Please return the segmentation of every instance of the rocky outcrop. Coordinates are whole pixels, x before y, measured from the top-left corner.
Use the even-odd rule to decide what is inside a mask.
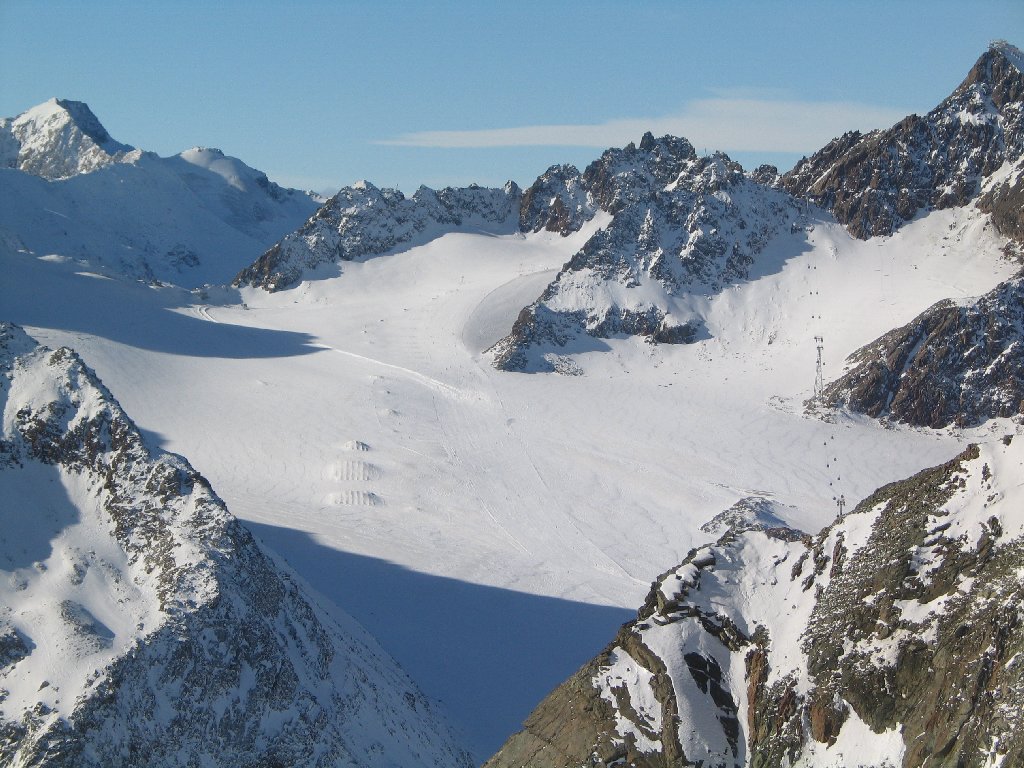
[[[1018,574],[1024,565],[1024,520],[1018,481],[1024,446],[1008,437],[986,446],[972,446],[953,461],[880,489],[815,537],[783,535],[778,527],[732,529],[713,545],[692,552],[683,564],[658,578],[636,620],[624,626],[609,648],[548,697],[489,763],[487,768],[595,766],[892,766],[1012,766],[1024,760],[1021,702],[1024,691],[1024,628],[1020,608],[1024,590]]]
[[[621,334],[645,337],[656,343],[689,343],[703,337],[703,319],[694,308],[693,297],[720,290],[726,283],[748,278],[756,257],[777,233],[798,231],[799,207],[791,196],[750,179],[739,165],[722,154],[698,158],[687,141],[670,137],[655,140],[649,133],[638,148],[610,151],[588,168],[581,182],[600,209],[614,215],[610,223],[594,234],[563,268],[536,302],[523,310],[509,335],[492,348],[496,367],[509,371],[553,371],[562,350],[581,337],[606,338]],[[553,217],[540,222],[562,221]]]
[[[824,402],[833,407],[842,407],[874,417],[934,428],[975,425],[991,417],[1010,417],[1024,412],[1024,277],[1014,277],[978,299],[965,302],[939,301],[905,326],[889,332],[849,356],[847,372],[825,388]]]
[[[983,180],[1007,162],[1016,162],[1024,151],[1024,75],[1021,70],[1024,57],[1019,50],[1005,42],[995,43],[977,62],[961,85],[944,101],[924,117],[912,114],[890,129],[868,133],[850,132],[834,140],[809,158],[803,159],[780,180],[782,187],[797,196],[804,197],[831,211],[856,238],[890,234],[921,211],[965,205],[977,197]]]
[[[1024,160],[1018,160],[1006,174],[994,174],[984,186],[977,204],[978,208],[990,214],[992,223],[998,232],[1014,241],[1018,244],[1018,258],[1020,257],[1019,248],[1024,246]]]
[[[472,760],[458,746],[443,721],[411,681],[353,621],[343,627],[305,594],[230,514],[206,482],[184,459],[151,449],[111,395],[72,350],[39,348],[19,328],[0,324],[0,403],[3,407],[0,472],[5,530],[0,554],[0,763],[11,766],[210,765],[407,766],[469,766]]]
[[[519,229],[524,232],[550,231],[565,235],[579,230],[597,212],[597,204],[585,185],[583,177],[575,166],[569,165],[558,165],[550,168],[523,192],[520,208]]]
[[[132,147],[115,141],[85,103],[67,100],[52,99],[14,118],[0,118],[0,167],[15,168],[49,180],[58,180],[93,171],[139,154]]]
[[[521,195],[518,185],[510,181],[503,189],[477,187],[433,189],[421,187],[408,199],[397,189],[380,189],[366,181],[344,188],[328,201],[300,228],[269,249],[254,263],[239,273],[234,280],[235,287],[247,285],[275,291],[293,287],[307,272],[322,266],[383,254],[399,246],[410,247],[428,242],[446,233],[463,228],[483,229],[495,233],[510,233],[516,231]]]
[[[629,143],[624,148],[609,148],[581,174],[573,165],[552,166],[523,193],[520,215],[520,229],[525,232],[552,231],[565,235],[577,231],[600,210],[615,214],[632,204],[646,200],[678,177],[686,166],[697,158],[694,148],[686,139],[669,136],[657,138],[647,131],[639,144]]]

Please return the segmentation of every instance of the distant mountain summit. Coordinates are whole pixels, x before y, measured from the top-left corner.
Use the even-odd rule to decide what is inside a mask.
[[[578,230],[600,210],[614,214],[631,204],[639,202],[677,178],[687,163],[698,159],[693,146],[685,139],[669,136],[657,139],[649,132],[642,137],[639,147],[632,143],[623,148],[609,148],[581,174],[573,165],[552,166],[524,192],[520,216],[520,227],[523,232],[552,231],[565,235]]]
[[[472,763],[431,703],[361,627],[343,615],[326,613],[263,549],[230,513],[208,484],[183,458],[152,449],[113,397],[73,350],[41,348],[18,327],[0,322],[0,402],[5,406],[0,445],[0,574],[0,764],[24,766],[107,766],[254,765],[468,768]]]
[[[6,203],[0,209],[0,247],[42,255],[57,255],[86,262],[95,270],[126,277],[193,287],[207,283],[223,284],[271,244],[306,221],[320,201],[310,194],[278,186],[263,173],[216,149],[196,147],[166,159],[114,141],[85,103],[53,99],[14,118],[0,119],[0,195]]]
[[[701,158],[685,138],[645,134],[639,143],[607,150],[582,172],[570,165],[553,165],[523,192],[507,190],[485,204],[480,192],[419,190],[412,198],[368,185],[343,190],[299,230],[284,238],[238,275],[234,283],[276,290],[291,287],[318,268],[418,244],[460,227],[464,217],[491,231],[574,233],[600,214],[610,218],[560,270],[539,298],[521,311],[509,333],[490,349],[497,368],[512,371],[579,371],[569,357],[575,352],[602,347],[600,340],[624,335],[641,337],[656,343],[689,343],[704,337],[705,300],[728,284],[758,275],[757,260],[778,237],[778,252],[798,253],[809,220],[806,200],[830,210],[855,238],[889,234],[922,210],[979,203],[1000,231],[1011,237],[1024,231],[1019,173],[983,188],[983,182],[1024,153],[1022,52],[1007,43],[996,43],[979,59],[961,85],[926,117],[911,115],[889,130],[844,134],[782,176],[768,166],[747,173],[723,153]],[[465,213],[460,198],[474,199]]]
[[[862,134],[856,131],[844,134],[798,164],[781,178],[781,186],[792,194],[806,198],[827,209],[857,238],[891,234],[903,223],[928,207],[939,209],[965,205],[979,195],[981,182],[1007,162],[1016,162],[1024,151],[1024,56],[1018,48],[1000,41],[982,55],[958,88],[926,116],[911,115],[889,129]]]
[[[13,118],[0,118],[0,167],[14,168],[51,180],[65,179],[83,173],[87,173],[123,160],[135,151],[133,147],[113,140],[86,103],[54,98]]]

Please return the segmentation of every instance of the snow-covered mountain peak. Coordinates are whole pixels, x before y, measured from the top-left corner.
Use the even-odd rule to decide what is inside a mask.
[[[294,190],[286,189],[269,180],[266,174],[249,166],[240,159],[227,155],[221,150],[216,148],[194,147],[181,153],[177,157],[189,164],[210,172],[222,178],[228,185],[241,192],[255,194],[259,196],[265,195],[277,201],[282,201],[287,198],[301,194]]]
[[[152,449],[107,389],[72,349],[38,347],[21,329],[0,322],[0,499],[0,681],[0,763],[6,765],[95,766],[128,763],[153,766],[254,764],[379,766],[468,766],[470,762],[431,703],[362,629],[341,613],[329,613],[315,602],[230,513],[205,480],[183,458]]]
[[[910,115],[889,129],[865,134],[849,132],[798,164],[780,180],[785,189],[830,210],[858,239],[890,234],[923,210],[949,208],[967,204],[978,195],[982,181],[1008,161],[1015,162],[1024,152],[1024,79],[1020,68],[1021,52],[1007,42],[994,45],[979,58],[963,82],[943,101],[925,116]]]
[[[1024,53],[1016,46],[1005,40],[995,40],[990,45],[989,50],[1000,55],[1014,66],[1019,72],[1024,72]]]
[[[987,52],[981,56],[965,82],[977,82],[982,80],[992,83],[997,82],[1004,73],[1001,69],[1002,64],[1008,64],[1019,73],[1024,73],[1024,53],[1016,46],[1005,40],[996,40],[991,43]]]
[[[92,171],[121,160],[133,151],[133,147],[114,140],[88,106],[82,102],[53,98],[26,111],[17,117],[0,119],[0,167],[17,168],[48,179],[61,179]]]
[[[0,209],[0,243],[38,255],[54,254],[89,262],[94,270],[137,279],[169,282],[189,287],[229,281],[238,269],[309,217],[321,201],[316,197],[277,185],[264,174],[218,149],[197,146],[167,159],[114,141],[85,103],[53,99],[11,119],[0,120],[0,198],[6,202]]]

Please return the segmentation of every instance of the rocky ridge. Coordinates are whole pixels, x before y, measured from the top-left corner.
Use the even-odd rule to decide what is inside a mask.
[[[105,387],[72,350],[39,347],[18,327],[0,324],[0,405],[3,411],[0,468],[5,536],[0,545],[0,763],[12,766],[198,765],[467,766],[472,764],[429,701],[367,634],[350,619],[319,607],[228,512],[207,483],[184,459],[151,449]]]
[[[614,215],[609,224],[590,238],[558,274],[539,299],[521,312],[510,334],[492,348],[496,367],[508,371],[555,371],[562,352],[580,338],[606,338],[621,334],[641,336],[658,343],[687,343],[699,339],[703,332],[698,300],[706,293],[718,291],[730,282],[749,278],[757,256],[777,234],[799,232],[800,206],[790,195],[750,179],[739,165],[722,154],[698,158],[689,142],[671,137],[655,139],[648,133],[638,148],[608,151],[589,168],[573,188],[586,188],[589,205]],[[563,196],[555,195],[547,216],[534,217],[533,228],[576,228],[580,216],[564,218]]]
[[[948,208],[967,204],[978,196],[982,182],[1007,162],[1015,163],[1024,151],[1024,54],[1007,42],[997,42],[981,56],[961,85],[926,116],[910,115],[893,127],[864,134],[854,131],[835,139],[809,158],[805,158],[779,180],[783,189],[828,209],[858,239],[890,234],[922,210]]]
[[[586,765],[643,768],[674,766],[873,766],[1006,766],[1024,761],[1020,702],[1024,692],[1024,635],[1021,612],[1024,523],[1018,479],[1024,460],[1024,446],[1008,436],[992,444],[970,447],[953,461],[880,489],[813,538],[771,527],[761,530],[740,525],[658,578],[636,620],[624,626],[606,650],[548,696],[486,766],[552,768]]]
[[[967,302],[944,300],[932,306],[906,325],[893,330],[853,353],[848,359],[848,370],[824,389],[824,403],[830,407],[844,407],[870,416],[925,427],[972,426],[994,417],[1011,417],[1024,413],[1024,277],[1017,276],[1001,284],[985,295]]]
[[[410,247],[427,242],[448,232],[472,228],[497,233],[515,232],[521,197],[519,187],[510,181],[502,190],[475,186],[435,190],[422,186],[409,198],[397,189],[380,189],[366,181],[344,188],[331,198],[300,228],[270,248],[254,263],[240,272],[234,279],[234,286],[250,286],[276,291],[292,287],[300,281],[307,270],[382,254],[400,246]]]

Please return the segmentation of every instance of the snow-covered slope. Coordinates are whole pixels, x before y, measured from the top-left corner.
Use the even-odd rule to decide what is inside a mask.
[[[275,245],[235,277],[234,286],[252,286],[274,291],[292,287],[319,268],[335,267],[334,276],[340,263],[380,255],[399,247],[408,248],[428,242],[448,232],[463,230],[506,234],[514,230],[521,192],[512,181],[502,189],[474,187],[435,190],[422,186],[408,199],[397,189],[380,189],[364,181],[352,187],[345,187],[324,204],[308,222]]]
[[[15,118],[0,118],[0,167],[18,169],[49,180],[65,179],[82,173],[87,173],[140,154],[134,148],[114,140],[85,103],[55,98],[28,110]]]
[[[1024,591],[1024,518],[1020,482],[1024,466],[1024,446],[1009,436],[1000,441],[971,447],[954,461],[882,488],[813,538],[779,527],[736,525],[713,545],[693,551],[682,564],[659,577],[635,620],[624,627],[605,651],[542,702],[517,734],[486,765],[490,768],[584,765],[649,767],[670,765],[863,767],[1019,765],[1024,759],[1021,702],[1024,698],[1024,633],[1020,606]]]
[[[145,766],[274,764],[320,766],[454,766],[471,764],[429,701],[364,631],[347,617],[330,615],[270,558],[228,511],[203,478],[180,457],[152,450],[107,390],[72,350],[39,347],[15,325],[0,324],[0,404],[3,414],[0,465],[0,763],[11,766]]]
[[[961,85],[945,100],[925,116],[911,115],[891,128],[864,134],[849,132],[796,165],[780,182],[785,189],[829,209],[858,238],[889,234],[923,209],[961,206],[977,196],[982,181],[1008,161],[1016,162],[1024,151],[1024,75],[1021,71],[1022,51],[1007,43],[995,43],[981,56]]]
[[[570,237],[544,231],[523,235],[448,234],[416,248],[346,264],[344,274],[273,293],[245,288],[241,296],[213,291],[203,303],[184,291],[99,279],[73,262],[1,252],[0,306],[50,346],[69,344],[81,350],[144,430],[169,450],[187,455],[241,519],[320,591],[367,627],[431,697],[443,700],[481,758],[495,750],[543,695],[596,652],[642,599],[653,576],[711,538],[700,525],[744,497],[764,496],[787,523],[813,532],[830,520],[837,490],[852,500],[953,454],[970,434],[881,428],[870,420],[840,416],[830,424],[803,414],[815,377],[815,335],[823,335],[825,372],[838,371],[847,352],[910,320],[937,300],[982,294],[1014,273],[984,213],[966,208],[936,212],[886,239],[856,240],[834,221],[815,218],[801,235],[808,247],[765,275],[730,287],[707,300],[708,337],[693,344],[652,346],[636,338],[605,339],[605,348],[575,356],[583,376],[519,376],[497,371],[484,353],[602,223],[596,218]],[[826,459],[824,440],[838,449]]]
[[[0,124],[0,150],[18,145],[26,159],[0,169],[0,242],[41,255],[58,254],[89,262],[93,269],[132,278],[169,282],[190,287],[228,282],[242,267],[287,232],[297,227],[317,209],[318,201],[306,193],[280,187],[258,171],[216,149],[195,148],[166,159],[140,151],[114,151],[114,145],[86,105],[76,102],[52,101]],[[23,137],[25,144],[3,139],[3,126]]]

